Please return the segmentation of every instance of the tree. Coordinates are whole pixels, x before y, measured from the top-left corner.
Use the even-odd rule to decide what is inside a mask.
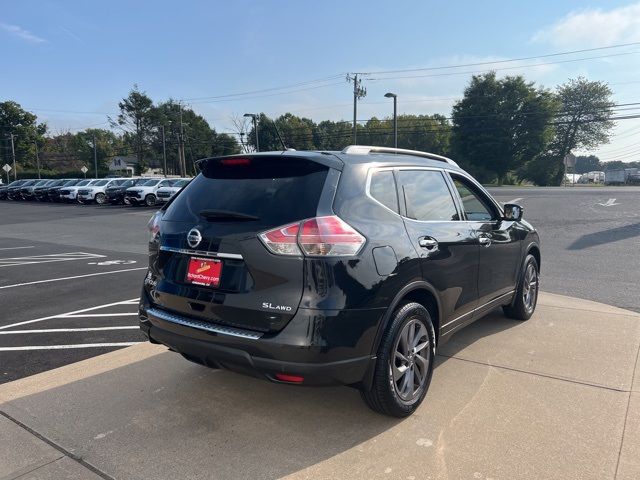
[[[42,149],[44,142],[44,135],[48,129],[46,123],[38,123],[36,114],[25,111],[17,102],[11,101],[0,102],[0,138],[4,159],[7,163],[12,164],[12,160],[10,140],[10,135],[14,134],[14,146],[17,163],[24,167],[35,167],[36,163],[36,148],[34,143],[38,142],[38,148]]]
[[[594,155],[590,155],[588,156],[577,156],[576,158],[575,173],[580,174],[586,173],[592,171],[602,171],[602,165],[598,157]]]
[[[138,167],[143,170],[146,165],[145,156],[145,152],[150,142],[154,129],[158,122],[152,99],[143,92],[140,92],[136,84],[127,96],[118,104],[120,112],[116,120],[109,119],[113,127],[121,126],[125,131],[124,141],[131,146],[135,152],[138,162]]]
[[[564,175],[564,168],[563,159],[571,151],[577,149],[593,149],[602,144],[608,143],[614,123],[611,119],[614,103],[611,99],[612,92],[606,83],[597,81],[590,82],[581,77],[577,79],[572,79],[558,87],[555,96],[559,106],[559,111],[554,120],[555,128],[555,136],[547,151],[529,164],[524,170],[524,176],[535,181],[539,185],[559,185]]]
[[[489,180],[491,176],[497,177],[500,185],[508,172],[518,169],[526,162],[540,154],[552,138],[553,132],[550,121],[556,109],[556,104],[551,93],[535,86],[520,76],[497,79],[493,72],[485,75],[473,76],[469,85],[465,90],[463,99],[456,103],[453,108],[452,147],[457,159],[483,181]]]

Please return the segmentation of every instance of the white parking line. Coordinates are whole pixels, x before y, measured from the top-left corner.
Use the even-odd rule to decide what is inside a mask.
[[[5,267],[47,263],[67,261],[100,258],[107,257],[104,255],[95,254],[83,252],[72,252],[70,253],[56,254],[21,257],[0,258],[0,268]]]
[[[0,250],[5,251],[3,250],[8,250],[23,249],[36,248],[33,246],[23,246],[19,247],[4,247],[0,248]]]
[[[82,318],[103,317],[107,317],[130,316],[134,316],[139,314],[137,312],[127,313],[118,313],[96,314],[76,314],[72,315],[68,314],[62,314],[57,316],[56,318]]]
[[[521,197],[520,197],[504,202],[503,203],[503,204],[514,203],[516,203],[524,198]]]
[[[92,273],[90,274],[80,275],[64,277],[28,282],[22,283],[3,286],[0,286],[0,289],[4,289],[37,284],[60,281],[96,276],[127,272],[142,270],[146,270],[146,267],[135,268],[125,269],[113,271]]]
[[[138,344],[146,342],[117,342],[115,343],[104,343],[86,344],[64,345],[48,345],[30,346],[8,347],[0,347],[0,352],[7,351],[17,351],[40,350],[49,350],[68,349],[91,348],[116,347],[124,347]]]
[[[27,334],[40,333],[49,333],[72,332],[106,331],[117,330],[130,330],[139,329],[139,326],[114,326],[110,327],[99,327],[77,328],[69,328],[47,329],[19,330],[4,331],[0,332],[0,335]]]
[[[65,315],[73,315],[97,310],[113,306],[122,305],[130,305],[134,302],[136,302],[140,299],[135,298],[128,300],[101,305],[84,309],[74,311],[63,314],[53,315],[25,321],[19,322],[12,324],[0,326],[0,330],[6,330],[15,327],[44,321],[52,319],[59,318]]]

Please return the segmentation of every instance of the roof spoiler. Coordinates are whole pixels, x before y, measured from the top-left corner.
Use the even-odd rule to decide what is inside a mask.
[[[350,145],[343,149],[341,153],[345,154],[366,155],[373,153],[384,153],[416,156],[444,162],[453,165],[457,167],[459,165],[456,162],[446,157],[426,152],[413,150],[374,146],[356,145]]]

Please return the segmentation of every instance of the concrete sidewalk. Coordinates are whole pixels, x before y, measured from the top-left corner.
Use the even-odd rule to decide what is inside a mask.
[[[535,317],[523,323],[504,318],[499,311],[460,332],[440,350],[431,388],[422,407],[411,417],[401,421],[373,414],[362,404],[357,391],[349,388],[311,389],[272,384],[247,377],[193,365],[165,349],[145,343],[0,386],[0,479],[106,479],[278,479],[386,478],[391,479],[640,479],[640,315],[598,303],[542,293]]]

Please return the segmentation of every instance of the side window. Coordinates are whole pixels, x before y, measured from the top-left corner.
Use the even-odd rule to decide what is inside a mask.
[[[451,221],[460,220],[450,191],[441,172],[428,170],[401,170],[398,175],[401,186],[401,194],[404,198],[408,218],[423,221]]]
[[[467,219],[471,221],[488,221],[493,219],[494,217],[492,210],[486,203],[479,194],[475,192],[472,186],[464,179],[458,176],[452,175],[452,179],[455,186],[462,201],[463,206]]]
[[[372,174],[370,185],[370,193],[373,198],[395,212],[398,213],[398,201],[395,182],[394,180],[392,171],[386,170],[388,171],[377,171]]]

